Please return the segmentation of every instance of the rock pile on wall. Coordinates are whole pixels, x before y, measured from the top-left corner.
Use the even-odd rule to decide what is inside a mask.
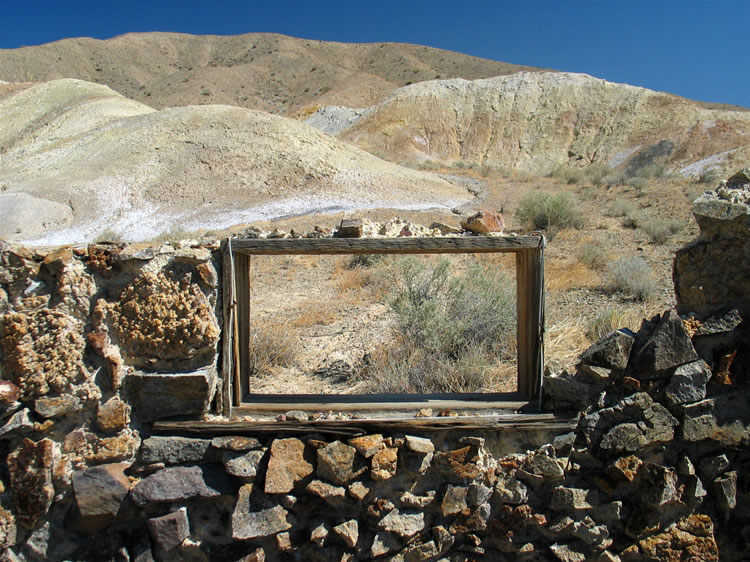
[[[0,451],[6,462],[0,470],[0,549],[5,560],[522,560],[601,561],[734,559],[747,551],[750,540],[750,484],[748,480],[750,421],[744,301],[716,308],[704,285],[705,307],[686,317],[671,309],[643,323],[638,332],[613,331],[586,351],[574,373],[547,373],[544,383],[546,407],[571,419],[568,428],[551,435],[488,431],[326,431],[298,433],[294,422],[280,422],[278,433],[224,429],[195,437],[155,431],[154,419],[216,419],[217,351],[221,297],[218,246],[144,247],[106,245],[41,252],[4,245],[0,250]],[[730,213],[724,222],[715,222],[711,239],[703,238],[684,251],[735,236],[736,222]],[[679,254],[675,265],[677,287],[683,280]],[[305,413],[288,412],[286,420],[305,418]]]

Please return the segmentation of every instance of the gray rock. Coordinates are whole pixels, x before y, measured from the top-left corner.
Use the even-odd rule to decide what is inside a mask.
[[[33,423],[29,417],[29,410],[24,408],[23,410],[18,411],[10,417],[10,418],[0,429],[0,439],[8,439],[30,431],[33,429]]]
[[[213,395],[216,377],[213,368],[208,368],[188,373],[174,374],[155,374],[133,373],[126,376],[126,385],[129,397],[141,421],[149,422],[180,415],[201,415],[207,412],[210,400]]]
[[[326,482],[319,480],[313,480],[307,485],[306,490],[310,493],[319,497],[328,503],[334,505],[338,505],[346,498],[346,488],[334,486]]]
[[[424,529],[425,525],[424,512],[412,513],[401,513],[398,509],[394,509],[378,522],[378,528],[398,535],[404,538],[410,537]]]
[[[70,394],[66,394],[56,397],[45,397],[35,400],[34,405],[34,409],[37,414],[44,418],[52,418],[69,415],[82,409],[82,405],[80,399]]]
[[[374,538],[371,546],[370,553],[373,558],[395,551],[401,548],[401,541],[399,540],[391,534],[386,532],[378,532]]]
[[[211,442],[211,446],[217,449],[235,451],[247,451],[261,448],[261,444],[256,438],[243,436],[220,436],[212,438]]]
[[[703,479],[707,481],[712,481],[726,471],[730,467],[730,462],[726,454],[722,454],[714,455],[701,459],[698,466],[698,471]]]
[[[701,441],[709,441],[726,446],[743,446],[750,443],[750,406],[747,393],[743,391],[736,391],[730,394],[725,394],[685,406],[683,410],[683,418],[680,437],[686,441],[694,442]]]
[[[618,500],[598,506],[589,512],[594,520],[600,522],[605,525],[610,526],[620,523],[623,519],[623,502]]]
[[[544,376],[543,387],[543,391],[546,399],[558,403],[566,403],[577,408],[581,408],[589,406],[600,391],[600,388],[582,377],[563,372],[558,374],[549,374]]]
[[[697,360],[698,356],[679,316],[675,310],[671,309],[663,314],[658,324],[642,347],[637,353],[633,361],[633,372],[640,380],[648,380],[666,378],[674,368]]]
[[[430,439],[412,436],[407,435],[405,438],[405,445],[408,450],[413,451],[418,453],[427,454],[433,453],[435,449],[434,445]]]
[[[606,335],[586,350],[581,355],[581,362],[591,365],[602,367],[609,369],[623,370],[627,367],[630,355],[634,342],[634,338],[630,335],[620,330],[616,330]]]
[[[212,440],[174,436],[153,436],[143,440],[139,454],[140,463],[149,464],[159,463],[172,464],[195,462],[209,462],[216,459],[216,455],[208,454]]]
[[[563,479],[564,475],[564,466],[560,460],[552,457],[542,451],[538,451],[530,456],[524,466],[525,470],[536,475],[541,476],[549,481],[555,481]]]
[[[529,494],[527,486],[514,477],[509,479],[500,479],[495,486],[494,495],[493,497],[504,504],[517,505],[526,504],[529,498]]]
[[[712,374],[711,369],[705,361],[700,360],[683,365],[677,368],[673,374],[665,390],[665,398],[668,404],[675,406],[696,402],[705,398],[706,394],[706,385]]]
[[[238,477],[251,481],[255,479],[261,462],[265,454],[265,450],[253,450],[246,452],[224,451],[222,458],[223,463],[227,472],[232,475]]]
[[[269,536],[290,529],[293,525],[287,520],[288,513],[282,506],[275,506],[257,511],[250,511],[251,507],[250,496],[252,492],[252,484],[245,484],[240,489],[235,509],[232,515],[232,537],[236,540],[242,540]]]
[[[131,484],[124,471],[130,466],[126,463],[115,463],[96,466],[73,474],[72,483],[77,506],[83,520],[76,526],[88,532],[94,532],[105,528],[114,522],[125,498],[129,492]]]
[[[467,503],[472,507],[476,507],[488,501],[492,495],[492,488],[478,482],[469,484],[467,496]]]
[[[61,561],[67,559],[80,545],[73,540],[74,535],[65,532],[63,523],[60,517],[60,521],[46,521],[40,526],[34,529],[25,541],[22,550],[24,556],[23,560],[30,560],[36,562]]]
[[[189,525],[186,508],[184,507],[176,511],[160,517],[153,518],[148,520],[147,524],[153,544],[159,549],[164,552],[168,552],[182,543],[190,535]]]
[[[681,476],[691,476],[696,474],[695,467],[691,460],[687,455],[683,455],[678,462],[677,466],[678,472]]]
[[[359,537],[359,530],[358,521],[355,519],[351,519],[332,528],[335,534],[349,547],[351,548],[355,547]]]
[[[310,541],[314,544],[319,548],[323,546],[330,533],[330,529],[328,525],[324,522],[315,525],[310,534]]]
[[[549,547],[556,558],[562,562],[585,562],[586,558],[586,555],[573,549],[570,545],[554,543]]]
[[[724,514],[727,519],[731,510],[735,509],[737,502],[737,492],[738,474],[736,471],[726,472],[723,476],[714,479],[713,483],[714,497],[717,504]]]
[[[701,479],[697,475],[692,475],[687,478],[682,496],[682,500],[690,504],[694,504],[700,502],[708,494]]]
[[[596,493],[591,490],[578,488],[573,488],[562,486],[557,486],[552,492],[549,503],[550,508],[557,511],[569,511],[590,509],[599,502],[596,497]]]
[[[459,513],[468,507],[466,499],[468,491],[467,487],[448,485],[443,497],[441,504],[441,512],[443,516]]]
[[[230,481],[225,473],[210,466],[200,467],[169,467],[158,471],[139,482],[131,491],[131,497],[136,505],[143,506],[156,503],[173,502],[199,497],[212,497],[234,492]]]
[[[612,540],[609,537],[609,531],[607,527],[603,525],[596,525],[594,521],[588,515],[580,521],[574,522],[571,529],[571,535],[582,540],[586,545],[599,547],[602,546],[605,548],[612,544]]]
[[[699,327],[695,334],[696,337],[707,336],[730,333],[742,323],[742,317],[737,309],[733,309],[728,312],[721,313],[713,315],[703,323]]]
[[[322,448],[317,450],[318,460],[317,475],[322,478],[341,485],[346,484],[359,476],[365,472],[366,468],[361,458],[358,458],[355,448],[338,441],[336,441]]]
[[[645,463],[639,470],[638,476],[639,492],[637,497],[645,504],[653,508],[658,508],[668,503],[679,499],[678,486],[678,477],[674,469],[653,463]]]
[[[650,444],[670,441],[674,436],[674,428],[679,423],[665,407],[655,401],[646,393],[640,392],[622,399],[614,406],[597,411],[581,419],[578,426],[590,447],[601,446],[602,449],[614,452],[633,452],[639,448]]]
[[[422,509],[433,502],[434,502],[436,495],[436,491],[432,490],[427,492],[424,496],[415,495],[409,492],[405,492],[399,499],[400,503],[405,507],[418,509]]]
[[[348,491],[350,496],[359,501],[363,501],[371,489],[363,483],[359,481],[355,481],[348,486]]]

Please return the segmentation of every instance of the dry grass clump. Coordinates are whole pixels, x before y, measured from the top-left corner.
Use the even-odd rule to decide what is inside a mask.
[[[502,368],[498,358],[515,357],[515,298],[513,285],[503,273],[479,264],[472,264],[460,275],[450,272],[450,262],[443,260],[428,266],[416,258],[405,258],[394,264],[393,287],[389,295],[389,304],[396,317],[396,331],[392,342],[375,350],[362,370],[361,383],[367,392],[401,393],[458,392],[485,391],[508,385],[507,370]]]
[[[318,300],[310,299],[301,304],[298,315],[291,323],[292,327],[305,328],[317,325],[329,325],[334,323],[338,319],[337,311],[331,303],[323,302]]]
[[[345,293],[347,302],[352,303],[358,303],[365,301],[381,300],[388,291],[389,262],[386,256],[375,254],[358,254],[337,261],[331,273],[331,278],[340,293]]]
[[[623,257],[609,264],[608,273],[608,289],[613,292],[618,292],[641,301],[645,301],[652,296],[655,290],[653,273],[650,267],[643,258],[637,257]]]
[[[250,335],[249,368],[251,376],[261,377],[269,374],[274,367],[289,367],[294,366],[299,349],[298,338],[295,332],[286,325],[279,323],[268,322],[250,326]]]
[[[680,232],[685,226],[683,222],[678,220],[672,219],[668,220],[651,217],[642,222],[641,228],[649,237],[652,243],[661,245],[666,243],[672,236]]]

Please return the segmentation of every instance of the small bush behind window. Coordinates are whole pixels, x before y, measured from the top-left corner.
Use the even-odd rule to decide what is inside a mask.
[[[583,225],[583,218],[575,199],[571,194],[564,192],[553,193],[542,191],[533,191],[522,198],[516,211],[518,219],[533,230],[544,230],[551,234],[566,228],[580,229]]]

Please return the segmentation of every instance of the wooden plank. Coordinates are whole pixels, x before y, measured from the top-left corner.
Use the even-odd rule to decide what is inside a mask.
[[[544,239],[540,246],[532,250],[526,250],[516,254],[517,304],[517,348],[518,360],[517,389],[527,400],[539,399],[543,370],[544,303],[544,276],[543,265]]]
[[[575,418],[562,417],[551,414],[513,414],[511,415],[443,417],[418,418],[412,417],[401,417],[348,420],[321,420],[299,421],[255,421],[233,420],[213,422],[197,421],[161,421],[153,423],[153,432],[164,434],[213,435],[229,434],[286,433],[325,433],[353,435],[374,431],[407,431],[480,430],[510,430],[514,431],[561,430],[569,430],[574,428],[576,424]]]
[[[282,414],[290,410],[299,410],[309,412],[375,412],[414,411],[425,408],[431,408],[436,413],[443,410],[456,410],[516,411],[529,408],[529,402],[517,393],[450,393],[446,394],[380,394],[358,395],[251,395],[242,405],[235,409],[236,415],[245,415],[277,413]]]
[[[367,238],[277,239],[234,239],[232,243],[234,253],[259,254],[257,255],[350,254],[372,253],[377,254],[408,254],[516,252],[539,247],[540,236],[467,236],[465,237],[429,237]]]
[[[239,406],[246,393],[250,347],[250,256],[245,254],[234,254],[235,263],[236,307],[236,316],[235,321],[237,337],[237,354],[238,360],[236,364],[234,383],[235,388],[234,397],[234,406]]]
[[[232,385],[234,348],[233,341],[233,320],[232,316],[233,304],[233,277],[229,247],[229,242],[225,241],[222,246],[222,358],[221,369],[222,385],[217,398],[217,409],[223,415],[229,417],[232,413]]]

